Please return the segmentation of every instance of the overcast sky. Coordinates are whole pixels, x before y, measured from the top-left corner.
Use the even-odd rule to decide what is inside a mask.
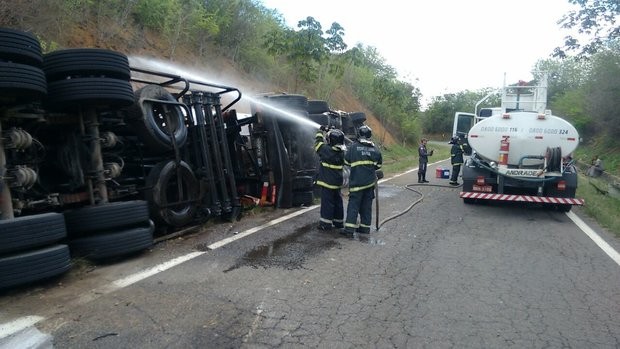
[[[320,22],[324,31],[337,21],[345,30],[345,42],[351,47],[358,43],[377,48],[388,64],[397,69],[401,78],[420,88],[425,99],[446,93],[468,89],[475,90],[485,87],[502,87],[505,72],[508,83],[531,79],[530,71],[538,59],[547,59],[555,47],[562,45],[563,39],[569,32],[559,27],[558,20],[572,8],[567,0],[424,0],[420,1],[386,0],[372,1],[362,0],[261,0],[265,7],[278,10],[284,17],[288,26],[297,30],[298,21],[311,16]]]

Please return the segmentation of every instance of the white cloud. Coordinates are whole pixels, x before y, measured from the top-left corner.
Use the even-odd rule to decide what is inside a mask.
[[[572,8],[567,0],[452,0],[417,1],[385,0],[378,1],[314,0],[262,0],[265,7],[275,9],[282,13],[290,27],[296,28],[298,21],[311,16],[320,22],[324,30],[337,21],[345,30],[344,39],[350,47],[359,42],[376,47],[387,63],[397,69],[401,76],[420,88],[425,98],[466,89],[474,90],[485,87],[501,87],[506,72],[508,82],[531,79],[530,71],[537,60],[548,58],[554,48],[561,45],[568,32],[562,30],[556,22]]]

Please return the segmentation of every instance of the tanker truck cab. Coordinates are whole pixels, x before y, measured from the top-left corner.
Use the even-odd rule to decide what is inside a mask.
[[[518,87],[512,86],[504,87],[501,107],[481,109],[477,114],[456,112],[454,123],[454,135],[465,138],[472,152],[463,165],[463,185],[460,196],[467,204],[482,201],[511,201],[547,205],[564,212],[569,211],[573,205],[583,205],[583,200],[575,198],[577,183],[577,171],[570,156],[579,144],[579,136],[575,127],[565,120],[543,109],[547,105],[536,99],[546,95],[546,81],[538,85],[519,82]]]
[[[452,135],[460,139],[466,155],[471,155],[471,148],[468,142],[468,135],[471,128],[477,123],[488,117],[501,114],[502,110],[498,106],[493,108],[481,108],[476,114],[463,112],[456,112],[454,118]]]

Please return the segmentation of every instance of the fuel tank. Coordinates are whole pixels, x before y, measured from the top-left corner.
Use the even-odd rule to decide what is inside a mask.
[[[475,124],[470,130],[468,137],[468,143],[479,156],[489,161],[498,161],[501,141],[507,136],[509,142],[508,165],[516,166],[520,163],[527,166],[541,164],[543,160],[534,157],[545,157],[548,148],[560,147],[563,158],[571,153],[577,148],[579,141],[579,135],[574,126],[567,121],[550,113],[542,114],[534,112],[514,112],[491,116]]]

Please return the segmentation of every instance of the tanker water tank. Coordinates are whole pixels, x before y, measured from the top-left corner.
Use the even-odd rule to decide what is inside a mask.
[[[510,143],[508,161],[508,165],[517,165],[524,156],[545,156],[548,148],[561,147],[563,157],[570,154],[578,147],[579,137],[577,130],[567,121],[559,117],[548,114],[540,114],[533,112],[513,112],[505,114],[495,115],[479,122],[471,128],[468,137],[469,144],[478,155],[489,161],[498,161],[501,140],[507,136]],[[523,162],[525,166],[542,164],[542,160],[530,160]]]

